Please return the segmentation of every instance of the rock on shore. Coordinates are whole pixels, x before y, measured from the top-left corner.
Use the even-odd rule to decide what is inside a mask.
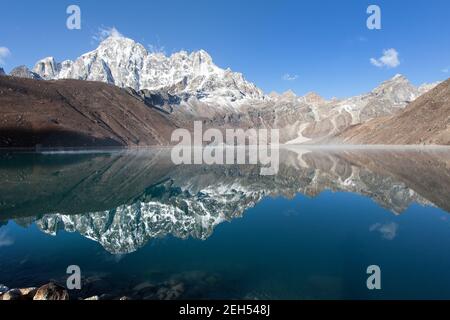
[[[33,287],[27,288],[15,289],[11,289],[5,292],[0,294],[0,300],[63,300],[69,300],[69,296],[68,292],[65,288],[58,285],[54,283],[50,283],[37,288]]]

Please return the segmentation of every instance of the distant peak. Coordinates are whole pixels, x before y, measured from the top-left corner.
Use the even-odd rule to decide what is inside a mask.
[[[271,98],[275,99],[280,97],[280,94],[278,92],[274,91],[271,92],[267,95]]]
[[[120,33],[115,27],[111,27],[109,28],[99,28],[99,30],[95,37],[96,40],[104,41],[110,38],[125,38],[122,33]]]
[[[205,55],[209,56],[209,54],[203,49],[201,49],[197,51],[195,51],[193,52],[201,55]]]
[[[391,80],[407,80],[407,79],[404,75],[400,74],[396,74]]]
[[[59,72],[60,66],[55,60],[54,57],[50,56],[42,59],[37,62],[34,67],[32,71],[39,75],[41,77],[45,79],[49,79],[53,77]]]
[[[173,53],[172,56],[189,56],[189,53],[185,50],[180,50],[180,51]]]
[[[318,104],[326,102],[326,100],[318,94],[315,92],[309,92],[303,97],[306,103],[313,104]]]
[[[195,59],[198,59],[200,63],[201,62],[205,62],[210,63],[212,62],[212,58],[205,50],[201,49],[202,50],[192,52],[191,56]]]
[[[55,62],[55,58],[52,56],[48,56],[50,57],[46,57],[40,60],[39,62]]]
[[[404,86],[410,86],[409,80],[403,75],[401,74],[396,74],[395,76],[381,83],[378,87],[374,89],[374,91],[378,91],[383,89],[383,88],[401,85]]]
[[[125,36],[118,31],[118,30],[114,28],[109,28],[111,29],[103,29],[99,31],[99,35],[94,38],[98,40],[99,40],[99,47],[104,47],[114,45],[134,45],[138,43],[134,40]]]
[[[435,81],[437,82],[429,83],[424,83],[418,87],[419,94],[423,94],[427,92],[432,90],[433,89],[441,83],[443,83],[439,81]]]
[[[42,80],[42,78],[36,73],[30,70],[27,66],[23,65],[22,65],[15,68],[10,72],[10,76],[12,76],[22,78],[26,78],[38,80]]]
[[[148,54],[148,50],[141,44],[133,40],[133,39],[122,36],[111,35],[100,43],[99,45],[93,52],[103,51],[107,50],[111,50],[115,51],[122,52],[128,48],[138,48],[146,55]],[[89,55],[90,53],[84,54]]]
[[[44,58],[40,60],[36,63],[34,68],[36,69],[38,67],[42,68],[42,69],[48,66],[52,67],[54,70],[56,67],[57,63],[54,57],[50,56],[45,58]]]
[[[120,36],[116,35],[111,35],[101,41],[100,45],[107,44],[113,42],[113,43],[120,42],[126,42],[135,43],[135,41],[133,39],[125,37],[121,35]]]
[[[124,36],[114,27],[112,28],[111,28],[109,37],[118,38],[124,38]]]
[[[296,94],[290,89],[288,90],[284,92],[283,92],[281,96],[286,97],[296,97]]]
[[[303,97],[308,98],[306,97],[313,98],[318,98],[322,99],[322,97],[318,94],[315,92],[309,92]]]

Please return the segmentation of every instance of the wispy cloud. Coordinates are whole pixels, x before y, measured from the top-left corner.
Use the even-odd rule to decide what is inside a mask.
[[[382,238],[388,240],[393,240],[397,236],[398,224],[391,222],[392,223],[380,224],[382,223],[377,223],[371,226],[370,227],[369,229],[371,232],[376,231],[380,233]]]
[[[7,235],[5,231],[0,231],[0,248],[3,247],[10,246],[14,244],[14,240],[10,237]]]
[[[441,70],[443,73],[449,73],[450,72],[450,68],[445,68]]]
[[[299,76],[297,75],[292,75],[288,73],[287,73],[283,75],[282,78],[285,81],[293,81],[297,80]]]
[[[383,50],[383,54],[380,58],[376,59],[371,57],[370,61],[373,65],[377,67],[381,67],[394,68],[400,65],[399,54],[394,48],[389,49]]]
[[[3,65],[5,63],[5,59],[9,57],[11,54],[10,50],[6,47],[0,47],[0,65]]]
[[[123,35],[114,27],[105,27],[101,26],[103,27],[99,27],[98,31],[92,36],[92,40],[96,42],[100,42],[104,40],[109,37],[123,37]]]

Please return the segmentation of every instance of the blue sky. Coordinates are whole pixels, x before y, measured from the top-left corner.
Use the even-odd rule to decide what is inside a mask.
[[[385,1],[344,0],[340,1],[258,0],[150,0],[105,1],[25,0],[3,1],[0,28],[0,65],[7,71],[20,64],[31,66],[39,59],[51,55],[58,60],[73,59],[97,46],[93,37],[100,28],[116,27],[122,34],[148,46],[164,47],[167,54],[183,49],[189,51],[203,49],[209,52],[217,65],[241,72],[251,81],[267,92],[291,89],[298,94],[315,91],[326,97],[343,97],[365,92],[398,73],[404,74],[415,84],[446,79],[450,74],[450,0],[408,1],[403,0]],[[72,3],[81,6],[82,30],[67,30],[66,25],[66,7]],[[370,4],[380,5],[382,16],[382,30],[369,30],[366,26],[367,15],[366,10]],[[399,65],[395,67],[376,66],[370,62],[370,58],[379,59],[385,49],[393,49],[398,53]],[[7,47],[10,54],[4,52]]]

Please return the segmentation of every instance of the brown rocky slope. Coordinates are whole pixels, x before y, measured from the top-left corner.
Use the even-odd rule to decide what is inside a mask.
[[[346,130],[337,136],[336,140],[345,144],[368,144],[391,145],[450,145],[450,79],[448,79],[435,88],[411,103],[403,110],[393,115],[375,119],[363,124],[351,127]]]
[[[42,81],[5,76],[0,76],[0,148],[33,148],[37,146],[48,147],[104,147],[166,145],[170,142],[171,133],[176,127],[165,113],[147,104],[126,90],[105,83],[74,80]]]

